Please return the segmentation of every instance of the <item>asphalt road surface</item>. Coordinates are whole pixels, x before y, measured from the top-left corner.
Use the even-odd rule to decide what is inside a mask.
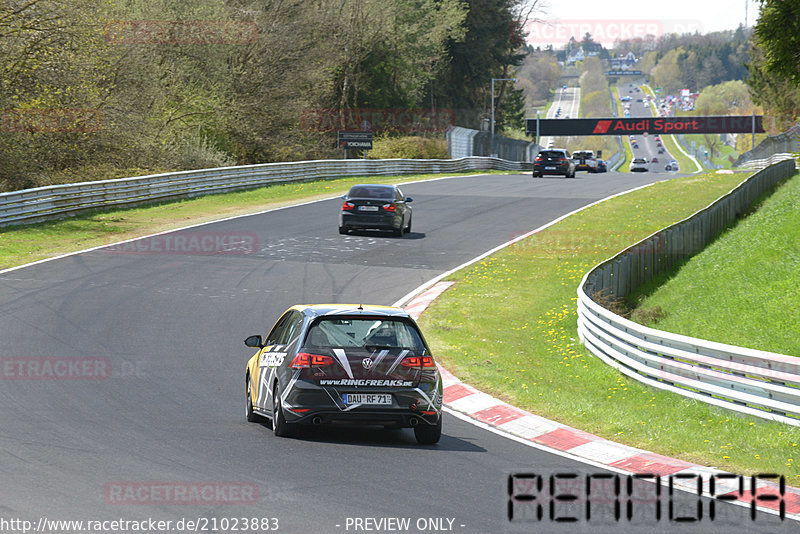
[[[639,148],[631,148],[634,158],[644,158],[648,163],[648,172],[665,172],[665,167],[667,163],[675,159],[673,155],[669,153],[660,141],[656,139],[658,135],[648,134],[650,135],[639,134],[641,135],[632,135],[622,140],[631,144],[635,141]],[[638,90],[639,84],[631,83],[619,86],[619,96],[628,96],[632,99],[630,103],[630,117],[651,117],[657,115],[645,98],[646,94]]]
[[[677,532],[796,531],[797,527],[762,513],[753,527],[746,509],[727,505],[714,522],[684,523],[669,520],[665,500],[662,519],[616,523],[611,512],[572,524],[549,519],[547,506],[542,521],[518,508],[517,523],[508,522],[508,474],[557,471],[585,476],[602,470],[515,441],[447,415],[440,444],[418,447],[410,430],[312,429],[296,439],[277,438],[264,426],[244,422],[244,366],[252,351],[241,342],[248,334],[264,334],[285,308],[296,303],[347,302],[389,304],[427,280],[519,235],[600,198],[660,179],[667,174],[579,173],[576,179],[506,175],[463,177],[406,185],[403,192],[414,199],[413,232],[401,239],[376,233],[342,236],[336,232],[340,200],[329,200],[206,225],[112,249],[96,250],[0,274],[0,532],[21,532],[24,525],[42,532],[198,531],[233,532],[505,532]],[[52,525],[57,520],[85,521],[80,525]],[[153,519],[172,523],[123,523]],[[121,521],[93,525],[87,521]]]

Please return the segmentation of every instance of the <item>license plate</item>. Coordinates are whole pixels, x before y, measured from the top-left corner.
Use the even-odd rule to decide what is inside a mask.
[[[554,166],[548,166],[544,168],[547,170],[556,170],[556,167]]]
[[[390,405],[392,402],[390,394],[359,393],[343,394],[344,405],[358,404],[373,405]]]
[[[378,206],[359,206],[359,211],[364,211],[375,212],[379,210]]]

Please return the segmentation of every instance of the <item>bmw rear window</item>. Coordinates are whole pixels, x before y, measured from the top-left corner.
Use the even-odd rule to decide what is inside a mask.
[[[312,325],[306,337],[305,346],[319,348],[332,347],[341,348],[370,347],[393,348],[402,348],[417,351],[423,351],[426,347],[417,329],[410,323],[406,321],[389,317],[367,318],[325,318]]]
[[[566,157],[564,153],[560,151],[549,151],[545,150],[540,152],[543,158],[564,158]]]
[[[368,198],[383,199],[390,200],[395,198],[394,188],[364,186],[353,186],[348,194],[348,197],[353,198]]]

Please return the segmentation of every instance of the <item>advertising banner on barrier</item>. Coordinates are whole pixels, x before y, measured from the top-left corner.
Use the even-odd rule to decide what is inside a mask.
[[[619,135],[626,135],[647,133],[652,134],[749,133],[764,133],[761,115],[754,116],[705,116],[613,118],[561,119],[539,119],[539,135],[552,136]],[[537,119],[526,119],[526,132],[530,135],[537,135]]]

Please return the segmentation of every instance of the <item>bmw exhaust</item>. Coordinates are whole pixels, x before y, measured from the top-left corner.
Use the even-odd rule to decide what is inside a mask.
[[[322,424],[323,420],[321,416],[316,416],[312,419],[312,423],[315,425],[319,425]]]

